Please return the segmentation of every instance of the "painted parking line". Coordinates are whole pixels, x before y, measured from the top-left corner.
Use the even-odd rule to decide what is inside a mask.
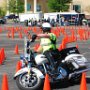
[[[85,53],[81,53],[84,55],[89,54],[90,52],[83,52]]]
[[[86,78],[90,78],[90,76],[86,75]]]
[[[20,57],[15,56],[17,57],[6,58],[7,61],[11,61],[13,60],[16,61],[14,60],[19,61],[20,59]]]
[[[7,53],[11,52],[11,53],[15,51],[11,50],[7,51],[9,50],[4,51]],[[19,50],[21,52],[25,50]]]

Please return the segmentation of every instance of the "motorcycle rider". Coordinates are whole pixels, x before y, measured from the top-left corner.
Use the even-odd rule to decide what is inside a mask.
[[[56,39],[57,39],[55,34],[51,33],[51,28],[53,27],[49,24],[51,23],[45,22],[44,22],[41,27],[43,33],[41,34],[35,35],[37,34],[32,35],[32,40],[33,38],[32,42],[33,41],[37,38],[35,37],[39,37],[41,41],[40,40],[40,45],[36,52],[40,53],[44,52],[42,53],[46,56],[50,63],[53,68],[54,66],[54,61],[55,61],[53,57],[52,52],[57,51],[59,50],[56,48]]]

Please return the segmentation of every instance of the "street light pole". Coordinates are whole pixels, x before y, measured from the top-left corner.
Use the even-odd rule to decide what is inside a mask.
[[[61,4],[61,0],[60,0],[59,5],[60,3]],[[61,9],[61,5],[60,5],[60,9]],[[61,11],[62,10],[60,10],[60,11]]]
[[[60,19],[60,12],[59,14],[59,25],[61,25]],[[60,11],[61,13],[61,0],[60,0],[59,5],[60,3]]]
[[[10,11],[9,13],[9,0],[7,0],[7,11],[6,15],[9,15]]]
[[[17,2],[17,0],[16,1],[16,13],[18,14],[17,10],[18,11],[17,5],[18,7]]]
[[[25,14],[27,11],[27,0],[24,0],[24,4]]]
[[[34,0],[34,13],[38,12],[37,11],[37,0]]]

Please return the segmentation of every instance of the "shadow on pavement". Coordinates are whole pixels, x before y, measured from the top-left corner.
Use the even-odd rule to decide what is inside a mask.
[[[68,82],[60,82],[51,84],[52,89],[61,89],[66,88],[71,86],[80,85],[80,83],[71,83],[67,81]],[[90,78],[86,78],[87,85],[88,84],[90,84]]]
[[[90,84],[90,78],[86,78],[87,83]]]
[[[57,82],[59,83],[55,83],[51,84],[52,89],[56,89],[65,88],[69,87],[71,84],[68,82]]]

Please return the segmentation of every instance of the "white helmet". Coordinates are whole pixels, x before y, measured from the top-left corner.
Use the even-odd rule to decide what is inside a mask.
[[[43,32],[50,32],[51,31],[51,27],[50,23],[46,22],[42,24],[42,28]]]

